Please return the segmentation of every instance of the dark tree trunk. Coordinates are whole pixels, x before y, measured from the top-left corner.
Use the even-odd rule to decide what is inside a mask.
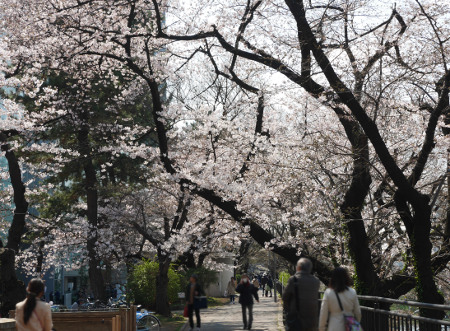
[[[15,207],[13,219],[8,234],[8,240],[5,248],[0,248],[0,313],[2,317],[7,317],[9,310],[15,309],[15,304],[25,298],[25,284],[17,279],[15,271],[15,256],[19,249],[22,235],[25,229],[25,219],[28,209],[28,203],[25,198],[25,187],[23,183],[19,164],[14,152],[9,150],[8,144],[1,145],[2,151],[6,151],[5,156],[8,162],[10,178],[14,193],[14,201]],[[0,137],[2,142],[6,141],[6,136],[5,138],[2,133]]]
[[[354,152],[354,167],[351,186],[346,193],[344,200],[340,207],[344,218],[345,225],[348,235],[347,247],[356,271],[357,279],[356,286],[359,294],[374,295],[382,295],[379,291],[380,281],[373,264],[370,250],[368,244],[368,239],[361,213],[365,199],[368,193],[371,182],[367,161],[368,159],[368,151],[367,138],[363,151]]]
[[[369,192],[372,181],[370,173],[369,150],[368,139],[357,122],[353,119],[349,118],[341,108],[335,106],[334,110],[338,116],[340,121],[344,128],[347,136],[352,145],[352,153],[353,163],[352,180],[341,204],[340,209],[344,219],[346,231],[348,235],[347,248],[355,268],[357,279],[356,285],[358,293],[368,295],[383,295],[380,292],[380,281],[373,264],[367,235],[362,217],[362,210],[364,207],[364,202]]]
[[[428,303],[443,304],[445,299],[443,297],[438,291],[434,278],[433,270],[431,266],[431,258],[432,244],[430,240],[431,222],[431,210],[428,197],[423,196],[423,202],[421,206],[415,206],[414,210],[412,238],[410,238],[411,244],[411,250],[414,261],[416,276],[416,288],[419,301]],[[444,311],[431,310],[421,309],[421,316],[432,318],[442,319],[445,315]]]
[[[96,241],[98,241],[98,217],[97,213],[98,205],[98,195],[96,187],[97,183],[95,170],[91,160],[84,167],[86,178],[87,204],[87,211],[88,221],[90,229],[88,234],[87,247],[89,262],[89,275],[90,285],[96,299],[105,300],[106,296],[105,286],[101,269],[100,270],[101,260],[98,258]]]
[[[45,247],[45,243],[42,239],[39,244],[37,260],[36,273],[40,276],[42,272],[43,263],[44,259],[44,253],[43,248]]]
[[[87,218],[89,226],[87,244],[89,275],[90,287],[94,295],[94,298],[101,300],[106,300],[106,290],[101,268],[101,260],[98,258],[96,241],[98,241],[98,204],[97,177],[90,150],[89,135],[89,127],[86,125],[81,128],[78,134],[78,138],[81,154],[86,158],[83,163],[83,168],[85,175],[85,184],[87,208]]]
[[[19,164],[14,152],[7,150],[8,146],[2,146],[2,150],[6,150],[5,156],[8,162],[10,177],[14,192],[14,201],[15,207],[13,219],[11,226],[8,232],[8,241],[6,248],[12,249],[17,253],[21,242],[21,238],[25,228],[25,219],[28,209],[28,203],[25,198],[25,187],[23,183]]]
[[[15,271],[15,253],[13,249],[0,248],[0,317],[8,317],[8,312],[15,309],[16,303],[21,301],[25,298],[26,294],[25,288],[25,284],[17,279]]]
[[[168,289],[169,281],[168,272],[170,267],[171,259],[164,254],[158,248],[158,257],[159,267],[158,274],[156,278],[156,291],[155,308],[155,312],[164,316],[170,317],[171,315],[168,294]]]

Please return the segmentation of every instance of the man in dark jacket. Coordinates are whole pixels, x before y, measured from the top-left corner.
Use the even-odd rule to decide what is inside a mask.
[[[197,308],[194,303],[195,297],[203,294],[203,290],[198,281],[198,275],[194,274],[190,276],[189,283],[186,288],[185,292],[185,296],[186,302],[188,306],[188,313],[190,328],[190,330],[194,330],[194,323],[193,318],[194,310],[196,316],[197,328],[200,329],[201,325],[200,311],[198,306]]]
[[[266,274],[264,272],[261,282],[263,292],[262,296],[264,297],[265,291],[266,291],[266,287],[268,282],[268,278]],[[267,298],[267,293],[266,296]]]
[[[259,304],[258,290],[250,281],[249,277],[244,273],[241,278],[240,284],[236,287],[236,292],[240,293],[239,300],[240,305],[241,303],[244,328],[245,329],[251,330],[253,319],[253,296]],[[247,317],[246,312],[247,308],[249,317],[247,322]]]
[[[312,262],[306,258],[301,258],[297,263],[296,274],[290,278],[282,296],[284,312],[286,312],[286,331],[318,331],[318,303],[320,282],[316,277],[311,274],[312,268]]]

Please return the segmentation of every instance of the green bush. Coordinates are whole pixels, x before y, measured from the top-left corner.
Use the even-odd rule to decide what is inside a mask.
[[[156,279],[158,272],[159,266],[158,262],[148,260],[144,260],[135,266],[129,276],[128,283],[128,287],[131,295],[131,299],[137,304],[140,304],[150,309],[154,308],[156,296]],[[178,299],[178,292],[183,292],[182,281],[182,275],[179,274],[171,267],[168,272],[169,281],[168,288],[168,294],[169,302],[176,302]]]
[[[291,276],[288,272],[287,272],[284,271],[279,273],[279,279],[278,279],[284,288],[287,285],[288,281]]]

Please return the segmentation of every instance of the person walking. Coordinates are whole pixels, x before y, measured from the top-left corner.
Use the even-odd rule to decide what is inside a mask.
[[[273,283],[272,279],[269,275],[266,286],[265,296],[266,296],[267,298],[269,293],[271,298],[272,297],[272,293]]]
[[[295,275],[289,278],[287,285],[282,295],[283,303],[283,309],[285,313],[285,331],[317,331],[318,325],[319,305],[318,307],[319,289],[320,283],[319,279],[312,275],[312,262],[306,258],[300,258],[297,263]]]
[[[197,296],[203,295],[203,291],[198,281],[198,277],[196,274],[192,274],[189,279],[189,283],[186,288],[185,297],[187,301],[188,309],[188,313],[190,329],[192,331],[194,330],[194,324],[193,315],[195,310],[197,330],[200,330],[201,325],[200,310],[197,306],[196,308],[194,303],[196,295]]]
[[[236,291],[240,294],[239,299],[239,303],[241,304],[244,327],[243,329],[251,330],[253,319],[253,303],[254,305],[253,297],[259,304],[258,290],[250,281],[249,277],[244,273],[241,278],[241,283],[237,286]],[[248,311],[248,321],[247,318],[247,309]]]
[[[338,266],[332,273],[328,289],[325,291],[321,307],[319,321],[319,331],[344,331],[346,330],[345,326],[344,315],[353,315],[359,322],[361,319],[361,311],[356,291],[350,287],[351,283],[351,280],[346,269]]]
[[[27,287],[27,297],[24,301],[20,302],[16,305],[16,310],[15,315],[17,331],[51,331],[53,326],[52,321],[50,305],[40,299],[44,296],[45,288],[44,282],[40,279],[34,277],[29,283]]]
[[[230,304],[234,304],[235,302],[236,290],[235,292],[236,286],[237,286],[236,281],[234,277],[231,277],[230,281],[228,283],[227,288],[227,292],[230,298]]]
[[[261,280],[262,290],[262,296],[264,296],[266,289],[267,284],[268,282],[268,278],[266,273],[264,273]]]

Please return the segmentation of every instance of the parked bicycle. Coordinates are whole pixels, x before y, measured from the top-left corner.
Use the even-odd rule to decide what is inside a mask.
[[[159,331],[161,328],[161,323],[159,319],[150,312],[144,309],[136,311],[136,320],[137,328],[135,328],[139,331]]]

